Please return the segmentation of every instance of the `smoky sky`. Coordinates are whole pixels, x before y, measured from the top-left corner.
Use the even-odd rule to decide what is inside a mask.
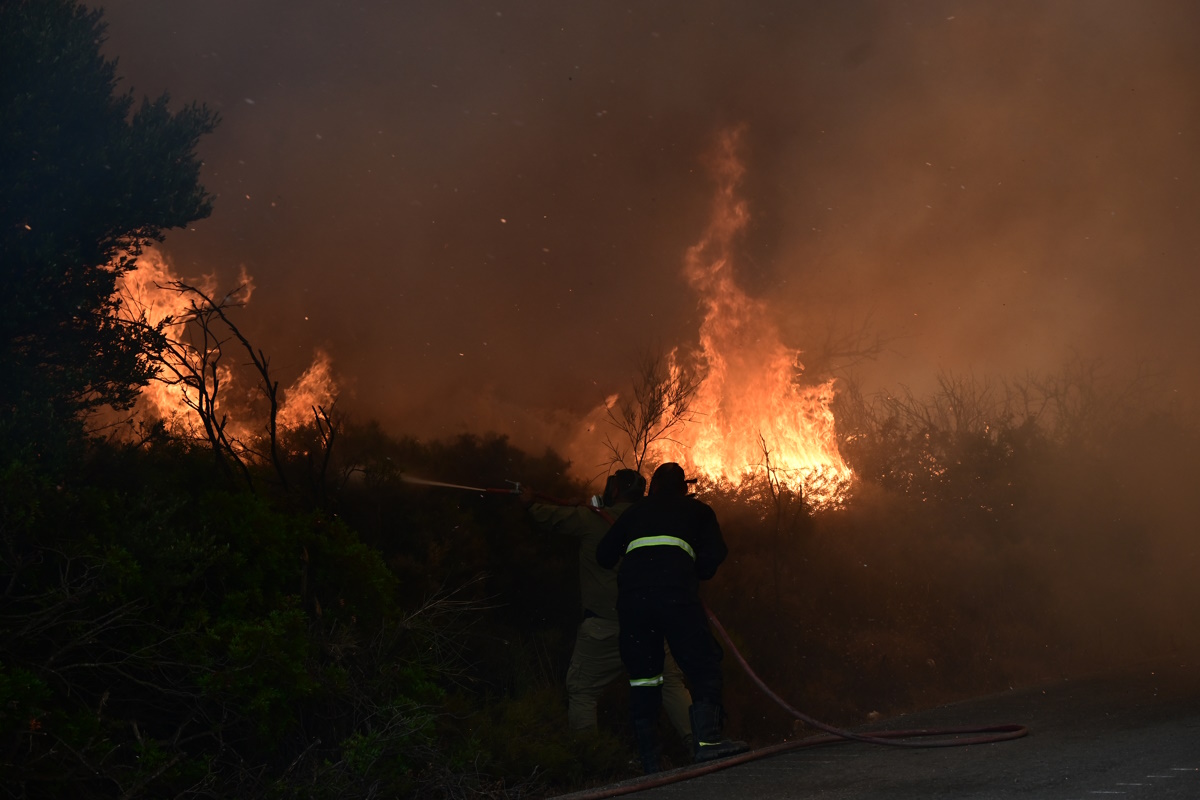
[[[208,105],[222,115],[221,126],[201,143],[202,183],[217,197],[212,217],[169,235],[163,248],[182,274],[216,272],[231,283],[244,265],[258,287],[242,324],[287,382],[305,367],[318,347],[329,351],[344,388],[343,406],[399,432],[434,436],[493,429],[542,445],[629,380],[639,352],[695,341],[700,305],[681,274],[684,252],[703,235],[715,186],[704,161],[722,132],[743,125],[744,195],[752,218],[734,265],[743,288],[766,301],[791,346],[803,349],[829,331],[868,325],[890,344],[864,374],[876,385],[926,386],[941,369],[987,375],[1054,369],[1072,354],[1103,358],[1119,371],[1146,360],[1169,371],[1168,388],[1185,392],[1196,387],[1200,166],[1200,8],[1188,1],[770,2],[405,2],[116,0],[106,3],[107,54],[118,59],[123,89]]]

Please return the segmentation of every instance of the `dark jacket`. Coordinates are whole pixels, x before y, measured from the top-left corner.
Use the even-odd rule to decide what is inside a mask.
[[[596,557],[599,566],[611,569],[623,558],[618,577],[618,608],[627,608],[639,602],[681,602],[698,601],[698,581],[712,578],[728,553],[715,513],[708,505],[691,496],[650,497],[632,507],[619,518],[597,546]],[[637,546],[655,540],[650,537],[667,537],[681,541],[687,548],[675,542]]]

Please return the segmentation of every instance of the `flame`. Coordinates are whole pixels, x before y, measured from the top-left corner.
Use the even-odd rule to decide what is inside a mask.
[[[175,379],[180,375],[192,375],[204,360],[200,347],[213,347],[212,343],[189,338],[189,324],[206,304],[197,294],[179,291],[180,277],[163,253],[149,246],[137,256],[135,268],[122,275],[116,289],[121,301],[120,314],[155,327],[166,321],[164,331],[172,345],[163,353],[159,377],[143,388],[134,414],[143,419],[161,420],[172,433],[187,438],[204,438],[203,424],[194,407],[200,399],[198,390],[187,381]],[[313,421],[313,407],[331,408],[337,394],[330,355],[318,349],[311,366],[285,391],[276,422],[280,430],[296,429]],[[215,369],[220,388],[217,399],[217,416],[226,417],[226,433],[231,439],[246,442],[258,435],[263,426],[250,419],[254,386],[258,379],[238,375],[246,360],[241,353],[227,353]],[[247,305],[254,291],[254,281],[242,266],[236,290],[219,295],[215,274],[206,275],[187,282],[221,308]],[[225,346],[239,346],[231,342]]]
[[[319,408],[329,412],[337,396],[337,386],[332,373],[332,360],[324,350],[317,350],[313,363],[308,368],[284,393],[284,399],[277,416],[277,423],[281,428],[296,429],[313,422]]]
[[[158,378],[143,388],[136,410],[138,418],[160,420],[174,434],[188,438],[198,438],[204,435],[200,418],[191,407],[200,399],[197,390],[184,382],[170,379],[177,373],[187,370],[186,356],[193,353],[193,348],[181,341],[183,322],[169,322],[186,320],[192,312],[192,304],[186,296],[172,288],[180,279],[165,256],[154,247],[146,247],[137,257],[136,266],[120,278],[116,290],[121,298],[121,313],[130,318],[138,317],[153,328],[166,322],[166,334],[176,346],[164,354]],[[204,275],[195,282],[195,287],[211,297],[216,289],[215,275]],[[233,379],[228,365],[218,366],[218,378],[225,386]]]
[[[834,379],[810,386],[799,381],[803,370],[799,350],[786,346],[763,301],[748,296],[737,284],[734,275],[734,244],[750,218],[746,204],[736,192],[745,170],[737,155],[740,129],[723,135],[713,167],[718,187],[709,226],[701,240],[687,250],[684,273],[690,285],[700,294],[705,315],[699,330],[699,346],[694,358],[702,380],[692,400],[693,419],[652,446],[654,461],[676,461],[708,481],[739,487],[753,478],[767,476],[775,485],[801,493],[813,507],[837,506],[843,501],[853,476],[839,453],[833,413]]]

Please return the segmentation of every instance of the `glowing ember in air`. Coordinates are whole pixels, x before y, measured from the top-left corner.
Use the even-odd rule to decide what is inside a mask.
[[[700,294],[705,311],[696,358],[703,380],[693,401],[694,419],[654,445],[653,458],[657,461],[675,460],[709,481],[740,486],[747,480],[766,475],[780,485],[803,494],[814,508],[841,504],[854,476],[838,452],[833,412],[834,380],[815,385],[802,385],[798,379],[803,370],[799,350],[785,346],[764,302],[747,296],[736,283],[733,273],[734,243],[750,218],[745,203],[735,194],[744,170],[736,154],[740,131],[724,135],[714,169],[719,186],[710,223],[704,237],[687,251],[684,271],[691,286]]]

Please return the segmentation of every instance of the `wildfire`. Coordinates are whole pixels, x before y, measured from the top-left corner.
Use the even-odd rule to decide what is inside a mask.
[[[316,409],[323,408],[328,411],[337,393],[337,386],[332,373],[332,360],[324,350],[317,350],[313,363],[309,367],[285,393],[284,400],[278,414],[277,421],[280,427],[287,429],[294,429],[313,422]]]
[[[205,437],[203,421],[196,408],[211,404],[214,417],[224,420],[225,432],[230,439],[245,442],[262,432],[260,423],[250,421],[254,380],[239,374],[246,367],[242,352],[222,358],[221,349],[235,340],[234,331],[224,324],[218,330],[213,312],[247,304],[254,290],[253,279],[242,269],[236,290],[218,295],[216,276],[208,275],[188,284],[192,289],[187,291],[163,253],[148,247],[138,256],[136,268],[123,275],[118,287],[123,315],[156,327],[164,322],[168,345],[161,358],[158,378],[143,388],[136,412],[142,417],[160,420],[175,434],[198,439]],[[276,423],[281,431],[295,429],[314,421],[314,408],[330,409],[338,394],[329,354],[318,350],[312,364],[283,394]]]
[[[737,156],[739,130],[723,136],[715,166],[718,188],[710,224],[703,238],[686,252],[685,274],[691,286],[700,294],[705,312],[695,357],[702,380],[692,401],[693,419],[651,447],[653,461],[676,461],[707,480],[739,487],[752,478],[765,476],[779,486],[803,493],[808,503],[819,508],[841,503],[853,477],[838,450],[833,412],[834,379],[815,385],[804,385],[798,380],[803,370],[799,350],[785,346],[764,302],[749,296],[735,283],[733,245],[750,218],[745,202],[736,193],[745,169]]]
[[[186,368],[183,356],[189,351],[180,347],[181,326],[170,325],[169,320],[185,320],[191,312],[190,303],[185,295],[170,288],[179,280],[166,258],[155,248],[147,246],[137,258],[136,267],[122,276],[116,289],[122,303],[120,313],[131,320],[139,317],[152,328],[167,323],[167,333],[174,346],[164,356],[167,363],[160,373],[173,374]],[[161,420],[169,430],[178,435],[195,438],[202,436],[201,421],[192,409],[200,400],[198,390],[184,381],[172,381],[165,379],[152,381],[142,389],[136,412],[139,417]],[[210,275],[197,280],[196,287],[210,296],[216,290],[215,278]],[[216,377],[225,384],[231,376],[227,365],[221,365]]]

